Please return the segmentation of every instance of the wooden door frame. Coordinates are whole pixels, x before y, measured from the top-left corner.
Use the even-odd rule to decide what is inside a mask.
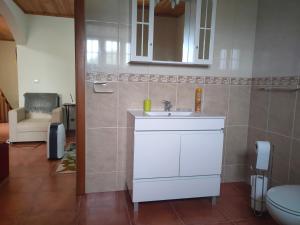
[[[74,6],[75,12],[75,62],[76,84],[76,105],[77,103],[76,112],[76,133],[77,155],[77,170],[76,189],[77,195],[81,195],[85,194],[85,45],[86,41],[85,34],[85,5],[84,0],[75,0]]]

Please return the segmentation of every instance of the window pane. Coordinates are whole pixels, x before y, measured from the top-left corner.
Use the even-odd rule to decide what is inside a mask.
[[[139,22],[143,22],[143,1],[138,1],[137,6],[137,21]]]
[[[198,49],[199,47],[198,52],[198,57],[199,59],[203,59],[204,45],[204,35],[205,31],[204,29],[200,29],[199,40],[199,44]]]
[[[204,57],[205,59],[209,59],[210,42],[210,36],[211,32],[210,30],[206,30],[205,43],[205,48]]]
[[[147,6],[145,2],[144,11],[144,22],[147,23],[149,22],[149,2],[148,2]]]
[[[201,20],[200,27],[202,28],[206,27],[206,15],[207,1],[209,0],[202,0],[201,11]]]
[[[207,16],[207,22],[206,26],[207,28],[211,28],[212,12],[213,0],[208,0]]]
[[[144,30],[143,39],[144,37],[143,46],[143,56],[148,56],[148,39],[149,27],[148,25],[144,25]]]
[[[142,54],[142,24],[137,24],[136,42],[136,54],[137,56],[141,56]]]

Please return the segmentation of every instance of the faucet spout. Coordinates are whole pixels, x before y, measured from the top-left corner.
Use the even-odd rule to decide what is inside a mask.
[[[173,106],[171,103],[171,101],[165,100],[162,101],[164,105],[164,111],[165,111],[169,112]]]

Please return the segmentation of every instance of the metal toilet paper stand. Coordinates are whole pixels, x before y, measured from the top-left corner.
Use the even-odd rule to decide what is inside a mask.
[[[250,204],[252,209],[255,216],[261,216],[264,214],[265,210],[265,196],[267,191],[271,185],[272,183],[272,172],[273,158],[275,147],[273,144],[271,144],[270,159],[268,170],[264,170],[258,169],[255,167],[253,175],[255,179],[254,180],[253,182],[254,184],[252,188],[254,188],[254,193],[252,197],[252,191],[251,189],[250,200]],[[256,184],[257,186],[258,180],[258,179],[262,179],[261,190],[261,197],[258,196],[257,189]],[[270,185],[264,183],[268,182],[269,180],[269,184]],[[252,165],[250,169],[253,169]],[[265,185],[267,185],[266,188],[265,190]]]

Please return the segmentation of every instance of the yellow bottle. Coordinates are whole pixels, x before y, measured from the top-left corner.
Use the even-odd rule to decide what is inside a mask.
[[[195,93],[195,112],[201,112],[201,106],[202,92],[203,92],[202,88],[196,88]]]
[[[144,112],[150,112],[151,110],[151,100],[148,98],[144,100],[144,106],[143,109],[144,107]]]

